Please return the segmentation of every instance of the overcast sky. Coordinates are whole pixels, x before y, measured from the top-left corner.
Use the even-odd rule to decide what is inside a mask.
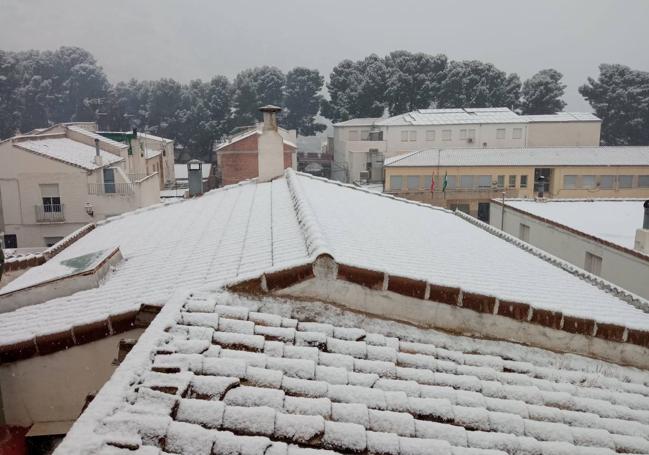
[[[523,80],[542,68],[553,67],[562,72],[568,85],[565,99],[570,110],[589,110],[588,106],[576,90],[589,76],[596,76],[598,63],[622,63],[637,69],[649,70],[649,0],[333,0],[327,1],[287,0],[0,0],[0,48],[6,50],[53,49],[62,45],[82,46],[94,54],[112,82],[130,78],[147,79],[170,77],[183,81],[221,74],[231,77],[246,67],[272,64],[286,71],[297,65],[316,68],[326,75],[343,58],[359,59],[371,53],[382,55],[397,49],[446,54],[451,59],[476,59],[491,63],[508,72],[517,72]]]

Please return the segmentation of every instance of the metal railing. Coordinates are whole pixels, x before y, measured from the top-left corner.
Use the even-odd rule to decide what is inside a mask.
[[[35,208],[36,222],[61,222],[65,221],[64,210],[64,204],[48,204],[46,205],[36,205]]]
[[[135,184],[131,183],[88,183],[88,193],[91,195],[130,195],[134,194],[135,190]]]

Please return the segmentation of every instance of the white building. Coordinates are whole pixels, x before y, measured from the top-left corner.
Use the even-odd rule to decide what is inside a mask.
[[[130,145],[115,141],[94,132],[95,124],[62,124],[31,134],[11,138],[0,142],[0,232],[4,232],[5,248],[51,246],[77,229],[89,223],[159,202],[162,181],[159,176],[165,167],[163,157],[163,148],[158,150],[156,155],[150,150],[143,149],[141,154]]]
[[[488,148],[566,146],[599,146],[601,120],[589,113],[570,113],[564,112],[552,115],[519,115],[507,108],[477,108],[473,109],[424,109],[388,118],[374,118],[354,119],[334,124],[334,178],[343,181],[356,181],[361,178],[381,182],[383,160],[407,152],[435,148]]]
[[[502,210],[502,200],[493,200],[491,204],[490,224],[529,243],[634,293],[649,300],[649,243],[645,240],[636,243],[636,238],[649,239],[649,231],[643,229],[644,199],[570,199],[560,200],[506,199],[504,216]]]

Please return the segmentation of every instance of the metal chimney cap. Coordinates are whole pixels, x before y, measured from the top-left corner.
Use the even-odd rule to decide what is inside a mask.
[[[259,111],[262,112],[269,112],[271,113],[276,112],[274,113],[282,111],[282,108],[274,105],[272,105],[268,104],[270,105],[263,106],[259,108]]]

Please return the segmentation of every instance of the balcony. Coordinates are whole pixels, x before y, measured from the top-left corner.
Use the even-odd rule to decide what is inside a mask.
[[[35,211],[36,221],[43,223],[50,223],[63,222],[65,221],[64,210],[64,204],[49,204],[47,205],[35,205]]]
[[[88,194],[93,195],[125,195],[129,196],[135,194],[135,188],[136,184],[132,183],[104,183],[100,184],[96,183],[88,183]]]

